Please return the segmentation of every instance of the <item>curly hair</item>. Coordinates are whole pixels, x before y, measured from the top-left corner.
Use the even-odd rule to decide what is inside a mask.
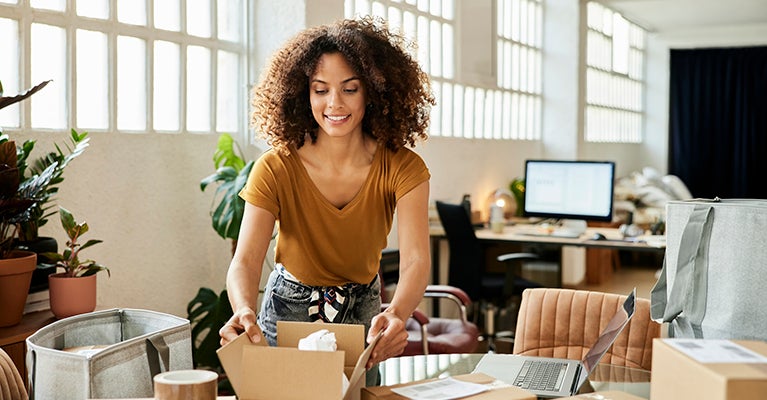
[[[270,145],[278,151],[286,153],[291,145],[299,148],[304,145],[307,137],[316,143],[318,124],[312,114],[309,96],[309,79],[315,72],[321,55],[331,53],[341,53],[359,77],[366,90],[368,102],[362,124],[363,132],[375,138],[377,142],[395,151],[406,145],[414,147],[416,140],[426,140],[430,109],[435,103],[428,76],[407,51],[413,46],[406,41],[402,35],[391,32],[383,20],[367,17],[359,20],[341,20],[335,23],[306,29],[290,40],[273,55],[258,84],[253,90],[251,123],[260,136],[264,137]]]

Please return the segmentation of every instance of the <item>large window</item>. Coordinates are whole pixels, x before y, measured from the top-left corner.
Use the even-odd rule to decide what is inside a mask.
[[[585,140],[591,142],[638,143],[642,140],[644,68],[644,53],[645,31],[640,27],[626,20],[618,13],[612,11],[595,2],[588,2],[587,7],[587,24],[586,85]]]
[[[456,77],[456,57],[458,42],[456,35],[457,18],[462,17],[456,10],[457,1],[451,0],[345,0],[346,16],[374,15],[387,19],[391,28],[400,29],[408,39],[417,43],[417,54],[414,54],[424,70],[430,75],[437,103],[431,114],[430,134],[437,136],[495,139],[539,139],[541,128],[541,57],[540,53],[542,14],[540,0],[497,0],[495,4],[497,20],[488,19],[487,24],[497,23],[496,85],[468,85]]]
[[[502,102],[504,112],[497,113],[495,116],[505,137],[516,139],[532,139],[537,140],[541,138],[542,78],[542,6],[540,0],[497,0],[496,14],[497,18],[497,76],[498,86],[503,89],[495,93],[496,101]]]
[[[247,90],[243,85],[246,61],[245,24],[247,0],[0,0],[0,50],[3,61],[0,65],[0,76],[6,93],[15,94],[49,78],[54,81],[27,102],[18,103],[0,113],[0,126],[7,128],[24,128],[66,130],[70,127],[88,131],[149,132],[180,133],[245,132]]]

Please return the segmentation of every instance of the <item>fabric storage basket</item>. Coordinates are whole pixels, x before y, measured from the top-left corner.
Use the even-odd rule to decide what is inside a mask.
[[[192,368],[192,350],[190,325],[187,319],[159,312],[135,309],[109,309],[65,318],[42,328],[27,338],[27,361],[31,399],[69,399],[153,397],[153,376],[164,371]],[[94,352],[70,352],[62,349],[96,346],[100,349]]]
[[[670,201],[666,207],[666,254],[661,274],[651,294],[652,316],[656,321],[670,323],[669,336],[687,338],[767,340],[767,309],[764,305],[764,294],[767,284],[767,200],[755,199],[723,199]]]

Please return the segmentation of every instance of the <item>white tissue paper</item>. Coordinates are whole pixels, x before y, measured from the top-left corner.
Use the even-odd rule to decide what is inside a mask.
[[[321,329],[299,340],[298,347],[299,350],[319,351],[336,351],[337,349],[335,334],[336,333],[330,332],[326,329]],[[349,381],[345,374],[342,374],[342,393],[346,393],[349,386]]]
[[[325,329],[321,329],[299,340],[298,346],[298,350],[332,351],[336,351],[337,349],[335,334]]]

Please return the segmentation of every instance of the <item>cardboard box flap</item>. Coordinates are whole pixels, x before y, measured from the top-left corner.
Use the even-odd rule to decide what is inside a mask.
[[[349,388],[352,389],[358,387],[358,385],[365,375],[366,369],[365,367],[371,355],[373,350],[382,336],[384,331],[381,331],[367,347],[358,359],[354,369],[349,378]],[[343,400],[347,400],[353,398],[351,390],[347,390],[344,396]]]
[[[581,394],[570,397],[562,398],[562,400],[569,399],[596,400],[644,400],[643,398],[627,393],[620,391],[616,391],[601,391],[590,393]]]
[[[259,334],[263,339],[255,344],[251,342],[248,336],[244,333],[239,336],[234,340],[220,348],[216,351],[220,361],[235,392],[236,393],[243,393],[241,385],[241,378],[243,374],[242,362],[244,349],[245,346],[255,346],[266,347],[266,341],[259,328]]]
[[[281,321],[277,321],[277,347],[286,347],[297,348],[299,340],[321,329],[326,329],[335,334],[337,346],[337,350],[345,352],[344,366],[354,366],[365,348],[365,331],[363,325],[345,324],[309,323],[302,322]]]

